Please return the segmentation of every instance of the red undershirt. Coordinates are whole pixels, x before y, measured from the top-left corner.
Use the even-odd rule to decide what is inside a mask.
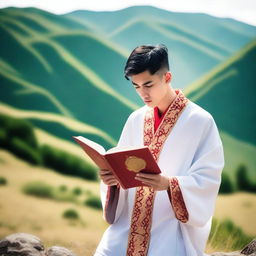
[[[154,131],[155,133],[157,129],[165,115],[167,111],[172,103],[171,101],[171,103],[164,112],[163,114],[160,114],[160,112],[158,108],[159,107],[154,107]],[[175,90],[176,96],[178,95],[178,90]]]
[[[157,108],[159,107],[154,107],[154,131],[155,133],[157,129],[165,115],[169,107],[167,107],[167,108],[161,116],[159,109]]]

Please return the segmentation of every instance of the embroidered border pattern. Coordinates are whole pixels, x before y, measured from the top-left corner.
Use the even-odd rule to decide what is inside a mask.
[[[178,180],[176,177],[172,177],[169,182],[170,182],[170,191],[168,191],[169,196],[176,218],[182,222],[185,223],[188,221],[189,216],[182,194],[181,189],[180,189]]]
[[[148,187],[136,187],[135,201],[131,221],[130,231],[128,239],[127,256],[146,256],[148,250],[150,239],[150,233],[152,221],[152,216],[155,193],[153,189]],[[187,104],[189,100],[185,97],[181,90],[175,90],[177,96],[171,104],[164,117],[155,134],[154,133],[154,120],[153,109],[152,109],[146,113],[144,121],[144,145],[148,146],[155,160],[157,161],[159,157],[161,150],[166,139],[177,121],[180,114]]]
[[[150,236],[151,219],[153,208],[154,196],[154,192],[152,188],[146,187],[138,187],[136,191],[136,197],[134,206],[133,211],[129,237],[128,242],[127,252],[127,256],[142,256],[147,255],[147,251],[149,246]]]

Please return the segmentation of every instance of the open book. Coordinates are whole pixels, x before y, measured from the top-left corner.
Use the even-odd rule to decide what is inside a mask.
[[[139,172],[159,174],[161,171],[153,157],[148,147],[126,148],[115,147],[107,151],[100,145],[92,141],[81,136],[73,136],[74,140],[82,147],[85,152],[95,163],[100,169],[104,169],[111,170],[113,174],[119,182],[122,188],[126,189],[139,186],[145,186],[142,182],[135,179],[136,174]]]

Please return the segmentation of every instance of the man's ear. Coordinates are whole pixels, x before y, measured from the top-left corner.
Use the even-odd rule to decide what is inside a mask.
[[[172,78],[172,75],[170,71],[167,71],[165,75],[165,81],[166,83],[170,83]]]

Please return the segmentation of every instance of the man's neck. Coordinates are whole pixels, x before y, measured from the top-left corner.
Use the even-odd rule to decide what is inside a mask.
[[[170,87],[170,90],[169,88],[168,92],[164,98],[159,105],[160,106],[157,106],[161,115],[165,112],[165,111],[171,104],[176,97],[177,95],[174,89]]]

